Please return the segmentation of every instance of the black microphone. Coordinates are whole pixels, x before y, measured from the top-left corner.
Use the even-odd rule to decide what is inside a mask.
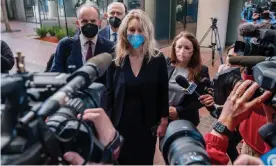
[[[43,103],[42,107],[40,109],[37,114],[39,116],[46,117],[54,113],[62,106],[66,104],[69,100],[72,95],[78,91],[86,88],[97,79],[101,77],[105,72],[111,63],[112,61],[112,55],[111,55],[107,53],[102,53],[88,60],[86,64],[74,73],[67,79],[68,83],[65,85],[53,95]],[[29,116],[33,116],[35,115],[31,115]]]
[[[262,62],[266,60],[266,57],[264,56],[236,56],[234,57],[229,57],[229,63],[232,65],[248,66],[252,67],[253,66],[257,64],[258,63]]]
[[[259,131],[258,132],[260,136],[261,136],[263,140],[273,148],[275,148],[276,146],[276,124],[274,123],[268,123],[264,125],[259,129]]]
[[[195,83],[189,84],[189,83],[186,78],[180,75],[178,75],[175,79],[177,84],[184,88],[186,93],[193,95],[196,95],[197,98],[201,96],[201,94],[196,91],[197,85]],[[218,118],[220,114],[220,113],[217,108],[213,105],[214,106],[206,107],[206,108],[209,112],[211,116],[217,119],[218,119]]]

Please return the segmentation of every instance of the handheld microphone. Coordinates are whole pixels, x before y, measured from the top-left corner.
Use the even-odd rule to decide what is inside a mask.
[[[86,64],[74,73],[67,79],[68,83],[65,85],[53,95],[43,103],[42,107],[40,109],[37,114],[39,116],[46,117],[54,113],[62,106],[66,104],[69,100],[72,95],[78,91],[86,88],[97,79],[101,77],[112,62],[112,55],[111,55],[107,53],[102,53],[88,60]]]
[[[257,64],[258,63],[262,62],[266,60],[266,57],[264,56],[236,56],[234,57],[229,57],[229,63],[232,65],[248,66],[252,67],[253,66]]]
[[[191,94],[196,95],[197,98],[201,96],[201,94],[196,91],[197,85],[195,83],[189,84],[189,83],[186,78],[180,75],[178,75],[175,80],[177,84],[184,88],[187,93],[193,95]],[[214,106],[206,107],[206,108],[210,113],[211,116],[217,119],[218,119],[218,118],[220,114],[217,108],[213,105]]]

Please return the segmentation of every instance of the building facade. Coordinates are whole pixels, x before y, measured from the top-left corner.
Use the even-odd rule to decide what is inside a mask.
[[[165,46],[170,44],[175,36],[181,31],[186,30],[196,35],[197,39],[200,40],[206,33],[212,23],[210,18],[214,17],[218,19],[217,25],[221,44],[224,49],[225,45],[233,44],[237,36],[237,28],[240,22],[240,16],[245,0],[85,0],[95,2],[99,7],[102,16],[106,11],[108,4],[114,1],[118,1],[122,2],[127,6],[128,10],[139,8],[145,11],[149,16],[155,26],[155,36],[159,43],[160,47]],[[58,24],[63,24],[65,14],[72,26],[74,26],[74,22],[76,18],[76,11],[75,7],[77,0],[7,0],[7,5],[9,16],[11,19],[37,23]],[[211,42],[211,33],[209,33],[203,41],[201,45],[208,46]]]

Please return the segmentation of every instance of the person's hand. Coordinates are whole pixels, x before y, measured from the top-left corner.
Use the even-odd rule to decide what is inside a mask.
[[[272,106],[263,104],[263,109],[265,113],[266,117],[268,123],[272,123],[273,121],[273,116],[272,118],[273,114],[276,114],[276,111]]]
[[[157,129],[157,137],[161,137],[165,136],[166,131],[168,124],[168,119],[166,118],[161,118],[161,121]]]
[[[90,121],[94,123],[96,130],[98,134],[98,138],[101,143],[105,146],[106,146],[114,139],[116,132],[115,128],[113,127],[112,123],[106,114],[103,109],[99,108],[95,108],[97,109],[86,109],[83,115],[83,120],[88,121]],[[75,165],[79,165],[83,164],[84,160],[80,155],[74,152],[68,152],[64,154],[64,159],[67,161],[71,164]],[[80,114],[79,113],[78,118],[80,118]],[[92,164],[94,163],[90,163],[88,164]]]
[[[207,107],[213,106],[215,103],[214,104],[214,100],[213,96],[212,96],[209,94],[204,94],[206,95],[201,95],[198,99],[200,100],[201,104],[205,105]]]
[[[169,117],[171,120],[175,120],[178,119],[178,115],[177,111],[175,107],[170,106],[169,109]]]
[[[271,96],[271,92],[267,91],[260,96],[256,98],[251,101],[249,101],[254,94],[255,92],[259,87],[257,83],[253,83],[252,85],[249,85],[253,82],[249,80],[247,80],[242,83],[240,82],[237,83],[228,97],[226,102],[225,103],[221,114],[218,120],[219,121],[226,125],[229,130],[232,131],[244,120],[248,118],[251,112],[251,109],[257,104],[261,104]]]
[[[66,153],[65,153],[63,157],[64,157],[64,159],[72,165],[83,165],[84,161],[84,160],[78,153],[74,152],[68,152]],[[88,162],[87,165],[101,165],[101,163],[98,163]]]
[[[240,155],[234,163],[234,165],[264,165],[264,164],[259,158],[244,154],[242,155]]]

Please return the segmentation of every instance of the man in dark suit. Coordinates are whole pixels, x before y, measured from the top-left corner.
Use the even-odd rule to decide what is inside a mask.
[[[97,55],[105,52],[110,53],[114,53],[114,43],[98,35],[98,28],[100,21],[99,10],[94,4],[90,3],[86,3],[78,8],[77,13],[77,18],[78,18],[76,22],[77,26],[81,31],[78,33],[71,39],[67,37],[63,38],[59,43],[57,47],[52,67],[50,72],[66,72],[66,73],[75,71],[81,67],[85,64],[87,60]],[[105,83],[104,78],[98,82]],[[65,54],[68,52],[69,47],[69,56]],[[67,61],[63,59],[67,57]]]
[[[114,42],[115,44],[117,41],[117,32],[122,21],[126,13],[126,10],[124,4],[120,2],[111,2],[113,3],[109,4],[107,13],[105,13],[105,17],[108,19],[109,25],[99,31],[99,35],[109,40]]]

